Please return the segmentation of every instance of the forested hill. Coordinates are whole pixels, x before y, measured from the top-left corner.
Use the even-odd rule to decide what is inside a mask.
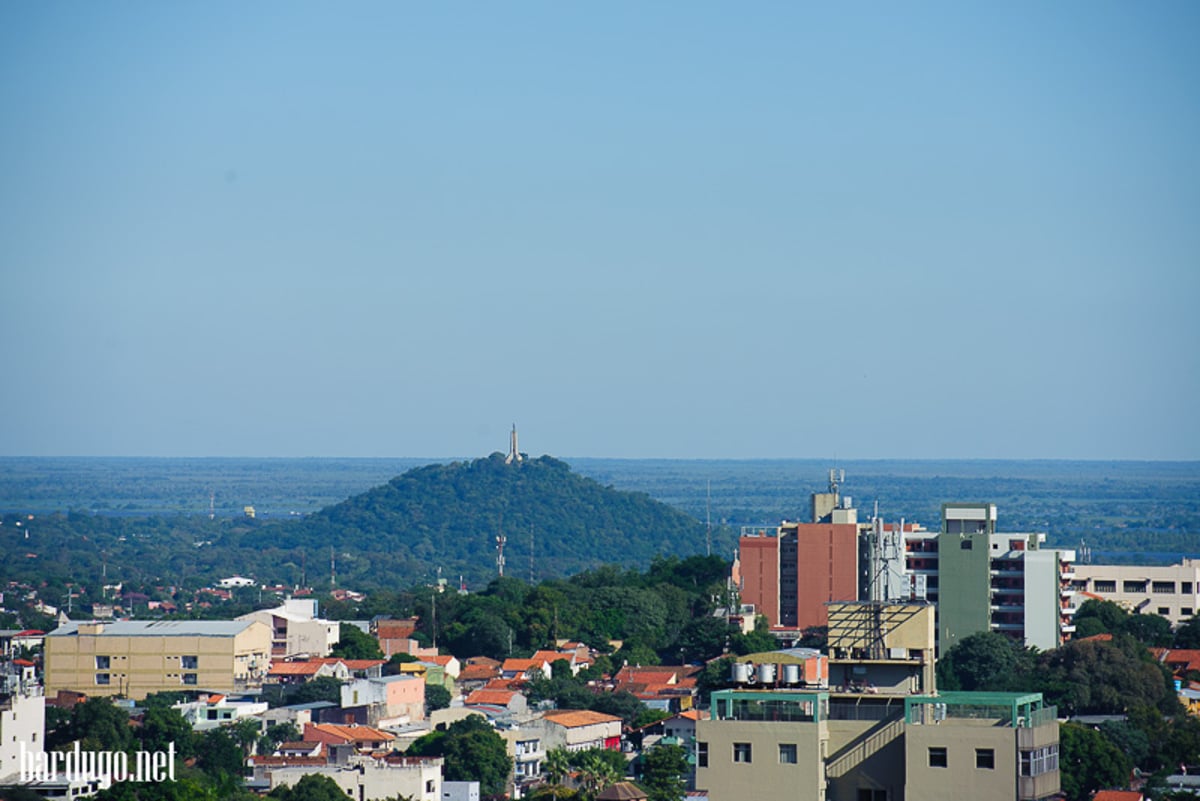
[[[619,491],[573,473],[567,464],[548,456],[507,464],[500,452],[483,459],[415,468],[380,486],[295,522],[259,527],[242,538],[242,546],[317,549],[333,547],[344,554],[337,573],[376,584],[388,581],[377,573],[386,569],[397,580],[428,579],[440,568],[444,577],[453,581],[461,574],[478,583],[496,572],[496,537],[505,536],[506,574],[523,578],[564,576],[605,563],[644,568],[656,555],[692,555],[704,552],[704,526],[691,517],[642,493]]]

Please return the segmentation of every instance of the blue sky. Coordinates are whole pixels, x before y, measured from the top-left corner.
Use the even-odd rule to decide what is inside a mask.
[[[774,3],[8,3],[0,4],[0,455],[472,456],[503,449],[516,421],[524,451],[568,456],[719,458],[790,457],[1200,459],[1200,54],[1200,5],[1188,2],[820,4]]]

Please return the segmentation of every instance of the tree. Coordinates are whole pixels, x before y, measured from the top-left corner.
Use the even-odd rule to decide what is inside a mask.
[[[620,779],[623,775],[624,761],[621,757],[622,765],[619,771],[612,763],[600,754],[596,753],[597,749],[592,749],[583,754],[581,758],[576,762],[582,788],[587,797],[594,799],[595,795]],[[622,756],[617,752],[618,757]]]
[[[448,708],[452,698],[450,691],[444,686],[439,684],[426,684],[425,689],[425,704],[427,713],[437,710]]]
[[[1119,714],[1138,706],[1154,706],[1166,712],[1177,704],[1168,672],[1151,658],[1143,646],[1125,635],[1116,635],[1112,641],[1071,641],[1061,647],[1039,655],[1036,669],[1031,673],[1029,689],[1042,691],[1048,702],[1057,706],[1064,714]]]
[[[690,770],[686,751],[679,745],[659,745],[644,752],[639,760],[640,770],[640,785],[647,794],[648,801],[679,801],[683,798],[686,787],[684,778]]]
[[[546,773],[548,781],[552,784],[561,785],[571,770],[571,763],[570,754],[563,748],[556,748],[549,751],[543,763],[543,769]]]
[[[245,771],[245,754],[237,742],[222,729],[213,729],[203,733],[197,746],[197,765],[206,773],[214,777],[241,777]]]
[[[508,756],[505,742],[482,716],[472,715],[450,725],[446,730],[433,732],[418,739],[409,748],[407,753],[417,756],[440,756],[444,758],[443,772],[445,779],[452,781],[479,781],[481,794],[498,795],[504,792],[512,767],[512,759]]]
[[[176,753],[181,760],[195,756],[194,740],[196,736],[191,726],[176,709],[159,705],[146,708],[137,736],[141,742],[141,750],[153,752],[165,752],[174,743]]]
[[[1077,628],[1076,636],[1081,637],[1092,636],[1098,633],[1116,633],[1121,631],[1130,615],[1124,608],[1112,601],[1089,599],[1080,605],[1074,616],[1074,621]],[[1090,620],[1097,622],[1087,624],[1088,634],[1080,634],[1079,628],[1080,624]]]
[[[345,801],[347,795],[333,779],[319,774],[311,774],[302,777],[294,786],[281,785],[270,792],[267,797],[279,801]]]
[[[1173,640],[1173,635],[1170,623],[1167,619],[1155,614],[1133,614],[1126,619],[1122,627],[1122,631],[1148,647],[1170,647]]]
[[[1023,654],[1013,641],[998,632],[987,631],[973,634],[959,641],[937,662],[938,684],[943,689],[973,691],[1002,691],[1016,688],[1023,665]]]
[[[76,705],[72,710],[69,724],[56,730],[54,738],[48,741],[48,746],[52,749],[79,739],[81,749],[95,751],[130,751],[136,748],[136,740],[129,725],[129,714],[123,709],[115,706],[109,697],[95,697]]]
[[[338,643],[334,646],[331,652],[332,656],[347,659],[382,659],[383,655],[377,640],[369,635],[363,632],[355,625],[342,622],[340,626],[340,635]]]
[[[764,616],[760,615],[756,617],[754,629],[748,634],[737,632],[731,637],[731,650],[738,655],[743,655],[773,651],[778,649],[779,645],[777,640],[770,634],[768,621]]]
[[[1125,788],[1128,784],[1132,765],[1125,755],[1099,732],[1089,727],[1068,723],[1060,725],[1060,754],[1061,788],[1069,801],[1087,801],[1096,790],[1110,788]]]
[[[1184,622],[1176,629],[1174,637],[1173,647],[1181,649],[1200,649],[1200,614],[1190,618]]]
[[[704,616],[690,620],[683,627],[675,643],[666,651],[671,653],[682,652],[682,663],[695,662],[704,662],[721,655],[734,631],[723,617]],[[668,654],[663,652],[664,657]]]

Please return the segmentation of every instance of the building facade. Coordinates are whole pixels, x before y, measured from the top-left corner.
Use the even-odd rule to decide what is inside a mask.
[[[70,621],[46,635],[44,647],[46,691],[52,694],[65,689],[93,696],[123,696],[139,701],[152,692],[193,689],[228,693],[259,689],[270,664],[271,628],[259,621],[140,621],[90,622]]]
[[[1113,601],[1131,611],[1156,614],[1165,617],[1174,625],[1185,622],[1195,615],[1200,606],[1200,559],[1184,559],[1180,564],[1164,566],[1120,565],[1102,565],[1080,564],[1075,567],[1072,588],[1080,593],[1088,593],[1100,599]]]

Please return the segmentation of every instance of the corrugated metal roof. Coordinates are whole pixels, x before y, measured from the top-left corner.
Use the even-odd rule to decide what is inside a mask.
[[[233,637],[255,624],[257,621],[142,621],[125,620],[121,621],[102,622],[99,636],[168,636]],[[96,621],[69,621],[46,635],[50,637],[77,636],[80,623],[88,623]]]

